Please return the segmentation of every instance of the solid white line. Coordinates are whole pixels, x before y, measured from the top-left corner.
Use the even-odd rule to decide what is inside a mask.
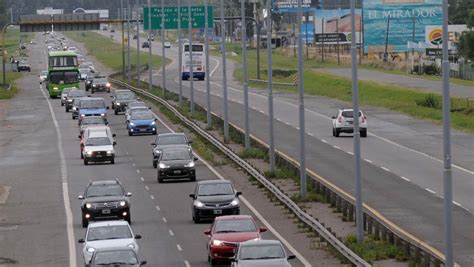
[[[150,195],[150,197],[153,201],[155,199],[154,195]]]
[[[390,172],[390,169],[387,168],[382,166],[381,168],[386,171],[389,172]]]
[[[191,266],[189,262],[186,260],[184,262],[186,267],[190,267]]]
[[[411,180],[403,176],[401,176],[402,179],[408,182],[412,181]]]
[[[146,188],[144,189],[149,190],[149,187],[147,186],[144,187]]]
[[[177,249],[180,251],[182,251],[182,249],[180,245],[178,243],[177,245]]]
[[[426,188],[424,189],[430,193],[435,194],[436,194],[436,192],[428,188]]]
[[[312,266],[289,242],[275,230],[267,220],[251,205],[249,201],[247,201],[245,197],[241,196],[239,197],[244,203],[267,228],[274,235],[291,251],[291,253],[297,257],[299,261],[303,263],[305,267],[310,267]],[[203,158],[196,154],[196,157],[213,173],[221,180],[227,180],[218,172],[206,161]],[[155,116],[170,132],[174,132],[166,123],[157,116]],[[163,219],[166,224],[166,220],[164,217]]]
[[[136,172],[139,173],[140,173],[140,170],[137,169]]]
[[[157,204],[155,207],[157,210],[158,211],[160,211],[160,208]]]
[[[209,75],[211,77],[214,75],[215,71],[219,68],[220,64],[220,61],[212,58],[210,56],[210,60],[212,60],[216,62],[216,65]]]
[[[374,162],[368,159],[364,159],[365,161],[369,163],[373,163]]]
[[[144,179],[143,176],[142,178],[141,176],[140,179],[143,183]]]
[[[174,236],[174,234],[172,230],[169,230],[169,232],[170,236]]]
[[[167,220],[164,216],[162,219],[164,222],[165,223],[167,223]]]
[[[68,186],[68,179],[67,168],[64,150],[63,151],[62,136],[58,122],[55,115],[53,108],[49,99],[40,85],[40,90],[42,93],[48,104],[52,119],[55,126],[57,137],[57,144],[60,156],[61,168],[62,187],[63,195],[63,199],[66,216],[66,222],[68,243],[69,257],[69,266],[76,267],[76,253],[74,232],[73,225],[73,218],[72,211],[70,205]]]

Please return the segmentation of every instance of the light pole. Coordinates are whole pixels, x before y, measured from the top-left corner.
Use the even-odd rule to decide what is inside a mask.
[[[121,7],[120,8],[121,29],[122,43],[122,74],[124,81],[125,79],[125,74],[126,76],[125,69],[125,47],[124,38],[125,40],[124,33],[124,17],[123,0],[121,0],[120,3]]]
[[[164,0],[161,0],[161,17],[162,15],[161,24],[161,30],[162,58],[162,94],[164,99],[166,99],[166,63],[165,48],[164,44],[165,34],[164,35],[165,29],[165,20],[164,15],[165,17],[164,8]]]
[[[130,4],[129,0],[127,0],[127,63],[128,79],[128,83],[132,82],[131,81],[131,70],[130,53],[130,12],[131,14]]]
[[[182,45],[181,26],[181,0],[177,0],[178,10],[178,44],[179,48],[178,49],[178,62],[179,66],[178,67],[179,71],[178,71],[179,91],[179,100],[178,100],[180,107],[182,103],[182,70],[183,72],[182,65]]]
[[[300,145],[299,149],[300,155],[300,195],[301,199],[305,199],[307,194],[306,170],[305,163],[305,119],[304,96],[304,72],[303,47],[302,34],[299,30],[298,41],[298,80],[299,102],[299,124],[300,128],[299,131]],[[298,18],[298,28],[301,29],[302,11],[302,0],[298,0],[298,10],[297,14]]]
[[[152,89],[152,54],[151,35],[151,30],[152,26],[151,19],[151,0],[148,0],[148,39],[147,37],[148,45],[148,57],[149,77],[149,91],[153,90]]]
[[[194,88],[193,84],[194,80],[194,72],[193,74],[194,68],[192,53],[193,52],[192,37],[192,28],[193,30],[192,23],[192,16],[191,14],[192,0],[188,0],[188,26],[189,42],[188,46],[189,58],[189,69],[190,77],[189,75],[190,85],[190,112],[191,116],[194,116]]]
[[[228,116],[227,95],[227,88],[226,65],[226,55],[225,44],[226,34],[224,14],[224,0],[220,0],[220,6],[221,28],[221,39],[222,61],[223,83],[223,94],[224,116],[224,142],[228,142],[229,140]]]
[[[210,76],[209,69],[210,71],[209,54],[209,27],[208,0],[204,0],[205,16],[205,63],[206,69],[205,69],[206,91],[207,113],[207,128],[210,129],[212,125],[211,118],[212,120],[211,111],[211,107],[210,86]]]
[[[245,148],[248,149],[250,148],[249,118],[248,87],[248,78],[247,59],[246,38],[247,40],[246,27],[246,22],[247,24],[245,13],[245,0],[241,0],[241,34],[242,44],[243,74],[243,87],[244,99],[245,133]]]
[[[136,24],[137,30],[136,28],[137,40],[136,44],[137,52],[137,87],[140,87],[140,45],[139,47],[140,42],[139,21],[139,13],[140,9],[139,4],[139,0],[137,0],[136,3],[137,6],[136,11]]]
[[[269,136],[270,142],[269,146],[270,162],[270,172],[275,172],[275,155],[274,140],[273,111],[273,100],[272,77],[272,30],[271,7],[272,3],[271,0],[267,0],[266,6],[267,14],[267,41],[268,63],[268,100],[269,122]]]

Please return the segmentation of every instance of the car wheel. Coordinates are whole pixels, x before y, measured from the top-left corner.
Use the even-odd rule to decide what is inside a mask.
[[[64,106],[64,103],[61,103],[61,106]]]
[[[115,164],[115,159],[113,157],[111,160],[111,164]]]
[[[130,131],[128,131],[128,135],[131,136],[134,134]]]
[[[363,131],[362,129],[360,133],[361,137],[362,137],[366,138],[367,136],[367,129],[363,129]]]
[[[157,135],[157,131],[153,131],[155,132],[152,132],[152,135]]]
[[[157,166],[157,161],[153,161],[153,166],[156,170]]]
[[[193,182],[197,181],[196,180],[196,176],[192,176],[191,178],[190,176],[190,180]]]
[[[158,179],[158,183],[163,183],[163,178],[160,178],[158,175],[157,181]]]
[[[88,163],[89,163],[87,159],[84,159],[84,165],[88,165]]]
[[[81,152],[80,154],[82,155],[80,155],[81,159],[85,159],[84,158],[82,151]]]
[[[196,223],[196,224],[201,222],[201,220],[199,216],[195,214],[194,214],[192,218],[194,223]]]
[[[75,120],[76,118],[76,116],[72,115],[72,119]]]
[[[336,129],[332,128],[332,136],[335,137],[335,130]]]
[[[92,87],[91,92],[93,95],[94,93],[94,89]]]
[[[113,102],[112,101],[111,108],[114,109],[115,109],[115,106]]]
[[[339,137],[340,133],[340,129],[337,129],[336,127],[335,132],[335,137]]]
[[[107,90],[108,93],[112,92],[109,90],[111,89]]]
[[[82,227],[85,228],[87,227],[89,222],[88,221],[85,217],[83,213],[82,215]]]
[[[117,115],[118,115],[118,110],[116,109],[114,109],[114,114]]]
[[[128,214],[125,218],[126,221],[130,224],[131,224],[131,216],[129,211],[128,210]]]
[[[66,107],[65,110],[66,113],[69,112],[69,108]]]
[[[213,266],[217,265],[217,260],[211,258],[210,261],[211,266]]]

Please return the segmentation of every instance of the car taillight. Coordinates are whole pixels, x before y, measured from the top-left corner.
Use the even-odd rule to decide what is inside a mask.
[[[342,116],[338,117],[338,122],[341,123],[342,123],[342,117],[340,117]]]

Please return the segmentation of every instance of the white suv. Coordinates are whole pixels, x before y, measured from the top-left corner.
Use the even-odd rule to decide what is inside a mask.
[[[337,116],[332,116],[332,132],[334,137],[339,137],[340,133],[353,133],[354,129],[353,109],[339,109]],[[359,121],[360,137],[367,137],[367,118],[363,112],[359,109]]]
[[[83,244],[83,256],[85,265],[89,265],[94,252],[100,249],[115,247],[115,248],[126,247],[133,249],[138,255],[138,246],[135,239],[141,239],[141,235],[135,235],[127,221],[120,221],[109,221],[89,223],[84,240],[79,238],[78,242]]]

